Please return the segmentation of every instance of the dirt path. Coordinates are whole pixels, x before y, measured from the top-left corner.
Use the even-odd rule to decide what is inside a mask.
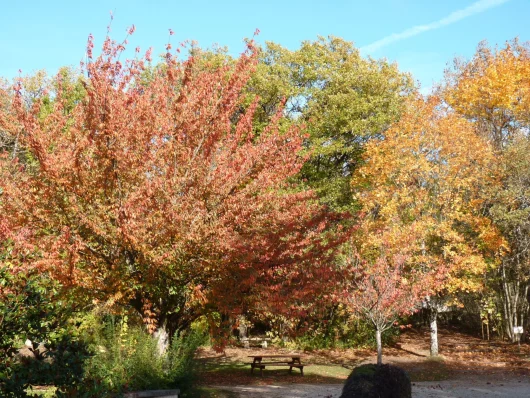
[[[530,397],[530,382],[529,378],[520,378],[491,380],[485,379],[452,380],[433,382],[421,382],[413,383],[413,397],[418,398],[472,398],[495,397],[526,398]],[[246,386],[219,387],[223,390],[233,392],[241,398],[339,398],[342,388],[342,384],[313,385],[309,384],[290,384],[288,385]]]

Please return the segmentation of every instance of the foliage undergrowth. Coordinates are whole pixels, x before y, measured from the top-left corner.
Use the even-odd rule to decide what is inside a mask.
[[[3,397],[26,397],[26,389],[32,385],[56,385],[59,391],[65,391],[74,388],[82,382],[84,362],[90,354],[75,332],[74,321],[77,309],[73,302],[72,297],[61,292],[60,285],[50,280],[46,274],[30,274],[14,273],[9,265],[8,250],[5,250],[4,266],[0,268],[0,387]],[[82,306],[82,300],[77,300],[77,307]],[[24,347],[23,355],[19,350]]]
[[[192,392],[195,370],[194,354],[197,348],[204,343],[206,338],[202,329],[193,328],[187,333],[182,333],[174,337],[167,351],[163,355],[159,353],[156,340],[146,332],[142,325],[130,326],[127,317],[108,317],[100,326],[99,332],[94,335],[90,344],[93,355],[86,363],[85,388],[88,391],[110,394],[117,394],[127,391],[133,391],[153,389],[180,388],[184,396],[189,396]]]
[[[375,331],[373,325],[361,319],[351,320],[340,319],[335,322],[317,324],[305,333],[296,337],[291,342],[285,342],[278,340],[277,344],[294,348],[309,350],[338,348],[339,349],[372,347],[376,347]],[[399,328],[392,328],[382,334],[382,341],[384,345],[393,345],[399,336]]]
[[[4,286],[4,299],[0,303],[0,396],[5,397],[50,396],[63,397],[115,397],[127,391],[150,389],[179,388],[185,397],[191,396],[195,370],[194,353],[199,346],[205,342],[206,332],[198,325],[187,332],[176,335],[165,353],[159,354],[156,341],[140,323],[133,322],[126,316],[98,315],[94,312],[75,311],[72,299],[60,296],[56,286],[43,276],[16,276],[3,267],[0,271],[0,285]],[[27,338],[32,341],[31,347],[23,345]],[[26,347],[22,356],[20,347]],[[40,386],[37,390],[31,386]]]

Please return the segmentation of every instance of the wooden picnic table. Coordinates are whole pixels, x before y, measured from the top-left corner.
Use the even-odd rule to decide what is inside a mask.
[[[279,355],[270,354],[266,355],[262,354],[255,355],[249,355],[250,358],[253,358],[253,362],[250,363],[251,367],[251,374],[253,374],[254,368],[260,368],[260,375],[263,376],[263,369],[267,366],[289,366],[289,372],[291,373],[293,367],[300,369],[302,377],[303,375],[303,368],[304,366],[301,362],[301,355],[297,354]]]

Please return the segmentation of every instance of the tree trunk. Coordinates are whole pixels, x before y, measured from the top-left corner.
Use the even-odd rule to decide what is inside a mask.
[[[18,147],[18,134],[17,137],[15,140],[13,149],[12,158],[13,159],[15,158],[17,153]]]
[[[501,265],[502,289],[502,297],[504,313],[504,324],[506,333],[512,342],[517,342],[517,337],[514,332],[514,326],[523,326],[526,322],[528,308],[528,304],[525,299],[527,286],[522,284],[520,279],[517,275],[513,276],[508,275],[506,263]]]
[[[238,324],[239,338],[240,340],[244,339],[248,337],[247,335],[248,329],[246,320],[244,316],[243,315],[239,315],[241,316],[238,316]]]
[[[379,328],[377,328],[376,331],[377,352],[377,365],[382,365],[382,349],[381,332]]]
[[[438,356],[439,352],[438,345],[438,339],[437,320],[437,316],[438,312],[437,308],[433,305],[431,305],[429,316],[430,326],[430,356]]]
[[[169,346],[169,343],[170,337],[165,324],[160,326],[159,326],[155,332],[153,333],[153,337],[156,341],[157,345],[157,348],[159,356],[163,356],[166,352]]]
[[[530,321],[529,323],[528,318],[530,315],[530,283],[528,282],[527,281],[525,288],[526,303],[525,304],[525,311],[521,311],[521,316],[523,319],[521,320],[521,324],[526,332],[523,336],[523,341],[528,341],[530,336],[528,332],[528,328],[530,325]]]

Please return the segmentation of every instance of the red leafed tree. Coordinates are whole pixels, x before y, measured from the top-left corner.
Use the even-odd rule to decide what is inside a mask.
[[[89,39],[84,83],[86,96],[72,104],[71,88],[62,84],[60,74],[55,82],[58,89],[45,100],[37,98],[30,108],[22,100],[22,87],[17,85],[9,112],[0,110],[0,129],[18,136],[25,153],[24,161],[4,154],[0,159],[0,209],[3,233],[12,245],[10,262],[14,270],[38,269],[100,302],[134,305],[152,326],[167,324],[170,332],[184,327],[200,314],[216,312],[235,314],[258,305],[284,309],[287,297],[301,302],[310,291],[310,280],[323,281],[329,257],[341,239],[341,233],[330,233],[334,218],[318,205],[312,192],[300,190],[289,181],[300,169],[306,158],[300,152],[304,134],[295,128],[284,131],[279,128],[280,112],[259,135],[253,133],[252,117],[257,101],[242,113],[242,91],[257,62],[256,52],[251,42],[235,64],[212,68],[195,66],[193,57],[181,61],[168,52],[164,66],[146,69],[150,54],[131,60],[120,61],[125,46],[107,38],[98,57],[92,58],[93,39]]]
[[[409,258],[407,250],[403,250],[403,254],[397,254],[383,247],[378,254],[366,255],[363,259],[360,253],[356,253],[350,257],[347,268],[350,287],[346,296],[346,305],[351,311],[371,322],[376,332],[377,354],[377,364],[382,364],[382,342],[381,337],[384,332],[393,326],[400,316],[412,313],[419,309],[423,298],[435,281],[435,276],[410,266],[407,262]]]

